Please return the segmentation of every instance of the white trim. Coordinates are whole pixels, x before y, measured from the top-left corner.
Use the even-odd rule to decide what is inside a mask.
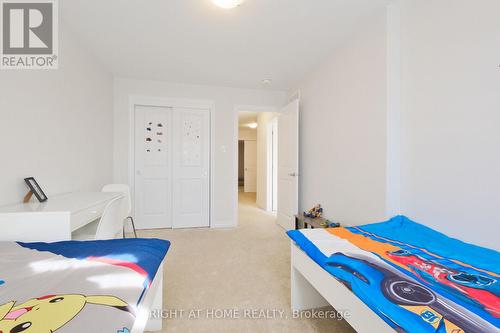
[[[162,98],[145,96],[129,95],[129,159],[128,163],[129,169],[129,173],[128,180],[131,191],[132,205],[132,211],[131,215],[135,218],[135,145],[135,106],[139,105],[144,106],[154,106],[178,108],[192,108],[207,109],[210,114],[210,122],[209,126],[210,136],[210,141],[209,182],[209,224],[211,229],[213,226],[213,217],[214,211],[213,207],[214,175],[214,144],[215,144],[213,127],[215,114],[215,102],[210,100],[183,99],[179,98]]]
[[[274,213],[273,206],[274,196],[276,195],[275,178],[277,178],[277,163],[274,165],[277,160],[276,152],[277,144],[277,137],[276,140],[276,148],[274,143],[274,138],[277,133],[277,127],[278,117],[277,115],[270,119],[266,130],[267,132],[267,140],[266,144],[267,154],[267,160],[266,167],[267,171],[266,188],[267,193],[266,196],[266,211],[270,213]],[[277,206],[275,202],[275,206]]]
[[[235,225],[233,221],[231,220],[225,220],[223,221],[217,222],[213,224],[212,229],[231,229],[235,227]]]
[[[287,105],[295,100],[301,100],[301,90],[296,90],[288,96]]]
[[[267,211],[271,213],[277,213],[276,207],[277,207],[277,161],[278,160],[277,153],[277,148],[278,144],[277,139],[277,130],[278,116],[274,116],[269,123],[268,134],[268,153],[267,174],[268,178],[267,180],[268,184],[267,205]]]
[[[234,200],[233,204],[234,210],[234,222],[233,227],[238,227],[238,195],[239,197],[238,188],[238,146],[239,122],[238,116],[239,112],[278,112],[278,108],[274,107],[266,106],[244,105],[235,105],[233,114],[234,120],[234,126],[232,143],[233,151],[235,157],[235,161],[233,171],[233,178]]]
[[[273,188],[272,184],[273,174],[272,175],[273,167],[272,169],[273,163],[273,135],[272,137],[273,129],[273,124],[274,118],[267,124],[266,133],[266,159],[266,199],[265,208],[267,212],[272,212],[272,204]]]
[[[235,108],[236,113],[241,112],[246,112],[244,111],[253,112],[277,112],[277,108],[276,107],[264,106],[243,105],[236,105]]]

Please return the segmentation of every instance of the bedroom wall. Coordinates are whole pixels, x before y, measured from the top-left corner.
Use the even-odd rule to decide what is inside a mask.
[[[500,223],[500,130],[500,26],[498,18],[500,4],[499,0],[455,0],[419,1],[403,0],[401,6],[401,210],[411,218],[451,235],[464,240],[498,249],[498,236],[494,231]]]
[[[212,128],[214,135],[213,150],[213,196],[212,201],[213,213],[212,227],[231,227],[236,225],[237,188],[234,181],[237,176],[237,135],[236,131],[237,117],[236,107],[242,105],[274,107],[279,107],[283,105],[286,93],[277,91],[241,89],[211,86],[178,84],[158,81],[137,80],[122,78],[115,78],[114,85],[115,145],[115,154],[114,175],[115,181],[129,183],[129,142],[130,138],[129,123],[129,96],[133,95],[166,98],[176,98],[210,100],[215,102],[215,107]]]
[[[58,70],[18,70],[0,71],[0,150],[1,154],[0,172],[0,205],[20,202],[27,190],[22,179],[29,176],[34,176],[49,197],[54,194],[74,191],[99,190],[102,185],[112,180],[113,100],[113,85],[112,76],[103,69],[79,42],[78,38],[61,21],[60,26],[60,65]]]
[[[386,50],[386,11],[378,11],[363,21],[363,25],[340,47],[333,51],[333,55],[320,66],[299,85],[301,97],[301,131],[300,146],[301,152],[300,209],[305,210],[317,203],[321,203],[325,210],[325,216],[348,224],[357,224],[385,219],[386,191]]]

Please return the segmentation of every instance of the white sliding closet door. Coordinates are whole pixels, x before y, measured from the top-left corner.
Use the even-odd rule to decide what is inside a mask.
[[[168,228],[172,227],[172,129],[172,108],[145,106],[135,106],[135,196],[135,212],[137,228],[141,229]]]
[[[135,185],[134,189],[136,226],[140,229],[169,228],[209,227],[210,179],[210,110],[146,106],[135,106]]]
[[[181,108],[174,108],[173,117],[173,162],[173,228],[208,227],[209,223],[210,182],[209,178],[210,170],[210,114],[208,110]]]

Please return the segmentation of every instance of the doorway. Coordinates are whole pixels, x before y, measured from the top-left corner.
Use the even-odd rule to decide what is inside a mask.
[[[286,105],[279,109],[264,107],[237,106],[235,146],[237,155],[234,181],[237,198],[243,200],[244,206],[240,205],[241,200],[237,201],[236,210],[238,216],[242,212],[241,207],[248,206],[248,203],[253,203],[256,208],[274,216],[278,225],[287,230],[295,229],[295,216],[299,211],[299,123],[299,95],[292,97]],[[245,149],[252,148],[252,143],[244,145],[246,141],[254,141],[257,148],[256,169],[256,192],[250,192],[251,186],[247,186],[245,192],[245,180],[250,184],[253,176],[252,169],[247,167],[251,164],[245,161],[245,156],[250,156]],[[249,172],[250,177],[245,178],[245,171]]]
[[[252,193],[257,193],[257,140],[238,140],[238,180],[239,192]]]
[[[275,212],[277,191],[277,181],[275,171],[278,167],[274,164],[277,162],[276,155],[277,145],[276,112],[239,111],[238,114],[238,193],[240,200],[243,196],[246,202],[254,202],[259,209],[272,213]]]

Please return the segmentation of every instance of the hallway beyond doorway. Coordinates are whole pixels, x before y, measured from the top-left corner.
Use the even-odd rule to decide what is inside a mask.
[[[258,207],[268,212],[276,211],[277,207],[277,126],[277,121],[278,113],[269,111],[238,111],[238,140],[237,144],[238,154],[238,192],[242,191],[246,193],[255,193],[255,201]]]

